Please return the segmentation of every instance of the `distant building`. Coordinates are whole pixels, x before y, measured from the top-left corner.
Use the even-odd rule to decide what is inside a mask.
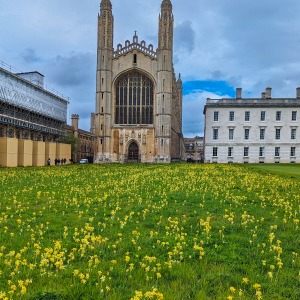
[[[12,73],[13,68],[0,61],[0,166],[39,166],[47,164],[50,157],[51,164],[54,164],[54,159],[58,156],[69,161],[70,149],[69,145],[65,145],[59,142],[65,134],[64,127],[66,123],[68,100],[64,97],[53,91],[44,88],[44,76],[38,72],[20,73]]]
[[[204,156],[204,138],[199,136],[196,136],[192,138],[184,138],[185,149],[186,157],[186,161],[189,162],[203,162]]]
[[[114,21],[111,0],[101,0],[101,13],[98,18],[98,45],[96,107],[96,111],[94,115],[92,128],[96,136],[96,145],[95,162],[164,162],[179,161],[184,159],[184,147],[182,131],[182,82],[179,75],[176,80],[173,65],[173,37],[174,17],[172,11],[172,4],[170,0],[163,0],[161,4],[161,12],[159,17],[158,44],[158,49],[154,49],[153,45],[146,45],[146,41],[139,41],[136,31],[132,41],[127,40],[124,45],[118,44],[116,48],[113,47]]]
[[[260,98],[242,98],[242,88],[236,88],[236,99],[207,99],[204,109],[205,119],[205,127],[204,158],[206,163],[300,163],[300,88],[297,87],[296,98],[272,98],[271,93],[271,88],[267,88]]]
[[[92,164],[94,157],[95,139],[95,135],[91,132],[80,129],[79,128],[79,115],[77,114],[72,114],[71,118],[72,122],[72,126],[68,125],[65,126],[65,130],[76,138],[78,143],[75,146],[74,153],[72,153],[72,159],[75,163],[79,161],[80,159],[85,158],[89,160]]]

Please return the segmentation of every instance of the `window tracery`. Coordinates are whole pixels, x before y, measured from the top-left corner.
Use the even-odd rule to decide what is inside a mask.
[[[124,125],[147,124],[153,124],[153,83],[150,78],[136,71],[134,71],[125,74],[119,78],[116,84],[115,120],[115,124]]]

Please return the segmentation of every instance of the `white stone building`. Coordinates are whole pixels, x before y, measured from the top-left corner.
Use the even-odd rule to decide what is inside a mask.
[[[271,93],[271,88],[267,88],[260,98],[242,98],[242,88],[236,88],[236,99],[208,99],[204,108],[205,120],[204,158],[206,163],[300,163],[300,88],[297,87],[296,98],[272,98]]]
[[[159,17],[158,48],[154,49],[153,45],[147,45],[145,41],[140,41],[135,32],[132,41],[126,40],[125,45],[119,44],[114,49],[113,45],[114,21],[112,11],[112,5],[110,0],[101,0],[101,11],[98,17],[98,37],[96,111],[92,116],[92,131],[96,137],[95,162],[125,162],[129,161],[146,162],[169,162],[184,159],[184,145],[182,133],[182,82],[180,78],[176,79],[173,66],[173,33],[174,19],[172,11],[172,4],[170,0],[163,0],[161,6],[161,12]]]

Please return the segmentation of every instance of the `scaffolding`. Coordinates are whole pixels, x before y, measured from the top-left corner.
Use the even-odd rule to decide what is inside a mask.
[[[67,98],[59,95],[53,91],[46,90],[43,86],[30,81],[30,77],[23,78],[20,74],[12,73],[13,68],[0,61],[0,135],[10,137],[16,136],[16,132],[22,132],[21,138],[25,137],[31,139],[36,138],[46,140],[59,140],[60,137],[65,135],[64,127],[67,120],[67,106],[69,102]]]

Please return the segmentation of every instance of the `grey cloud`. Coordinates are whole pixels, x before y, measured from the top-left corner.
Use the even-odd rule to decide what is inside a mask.
[[[225,78],[225,74],[223,74],[220,70],[216,70],[212,72],[211,77],[212,80],[221,80]]]
[[[96,55],[90,52],[84,53],[77,53],[73,52],[65,55],[58,55],[54,58],[50,60],[46,67],[47,76],[46,79],[49,84],[69,97],[70,101],[68,109],[70,118],[71,114],[79,114],[80,118],[80,127],[86,130],[90,130],[90,115],[94,110],[96,83]],[[68,120],[69,124],[70,120]]]
[[[95,55],[90,53],[72,53],[66,56],[58,55],[50,65],[50,75],[52,79],[57,85],[62,86],[74,86],[83,85],[90,81],[94,81],[95,72],[96,68],[96,63]]]
[[[21,56],[25,63],[34,63],[38,62],[42,60],[42,58],[38,56],[37,55],[34,49],[30,48],[28,48],[24,50],[21,54]]]
[[[183,133],[185,137],[192,137],[196,135],[204,136],[204,118],[203,111],[205,103],[207,98],[215,99],[226,98],[230,98],[230,96],[226,94],[221,94],[219,95],[215,93],[204,91],[198,91],[184,96],[183,101]]]
[[[186,51],[191,52],[194,50],[195,46],[195,32],[192,27],[192,22],[188,21],[184,21],[186,22],[181,23],[174,28],[174,29],[175,51],[184,50],[188,50]]]
[[[220,96],[213,93],[200,91],[199,92],[195,92],[184,96],[183,101],[183,130],[184,136],[188,137],[192,137],[196,135],[203,135],[203,127],[204,121],[203,108],[206,101],[206,98],[210,97],[211,98],[220,98]]]

